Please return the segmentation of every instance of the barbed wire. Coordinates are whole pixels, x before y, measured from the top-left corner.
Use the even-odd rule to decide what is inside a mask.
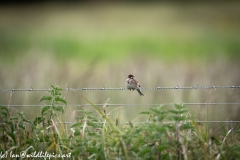
[[[210,86],[197,86],[199,85],[187,87],[182,87],[178,85],[174,87],[157,87],[143,88],[140,89],[144,90],[176,90],[187,89],[185,90],[195,89],[193,90],[202,89],[239,89],[240,87],[240,86],[235,86],[231,85],[227,86],[214,86],[216,85]],[[70,88],[68,87],[62,90],[69,91],[85,91],[102,90],[126,90],[128,89],[124,87],[114,88],[108,88],[104,87],[100,88]],[[31,89],[17,89],[13,88],[11,89],[0,89],[0,92],[10,92],[27,91],[31,91],[29,92],[36,91],[36,92],[43,91],[49,91],[53,90],[51,88],[39,89],[29,88]]]
[[[149,106],[153,107],[154,106],[173,106],[174,104],[187,105],[240,105],[240,102],[233,103],[231,102],[229,103],[225,102],[223,103],[170,103],[154,104],[93,104],[96,106],[105,106],[103,105],[112,106],[117,106],[132,107],[136,106],[140,107]],[[0,106],[7,107],[42,107],[48,105],[46,106],[50,106],[52,105],[42,104],[20,104],[22,105],[14,104],[10,104],[8,105],[2,105]],[[90,104],[66,104],[68,105],[67,106],[72,107],[76,107],[93,106]],[[60,104],[57,105],[60,106],[66,106],[66,105]]]

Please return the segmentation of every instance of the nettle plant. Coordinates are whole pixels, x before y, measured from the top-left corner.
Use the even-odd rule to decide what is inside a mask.
[[[41,117],[36,117],[33,122],[29,120],[24,116],[24,112],[17,112],[17,116],[11,116],[11,112],[10,112],[8,107],[0,106],[0,140],[1,138],[0,147],[0,152],[4,153],[7,152],[11,152],[12,154],[19,155],[23,151],[30,153],[34,151],[40,151],[44,152],[45,151],[57,153],[61,154],[62,153],[69,153],[70,151],[64,148],[66,148],[63,142],[64,139],[67,135],[63,126],[58,127],[56,123],[61,121],[58,114],[64,114],[64,109],[63,107],[67,104],[65,100],[61,95],[62,89],[56,86],[52,86],[49,90],[51,96],[44,96],[40,99],[40,103],[41,102],[49,103],[41,108]],[[58,104],[63,104],[61,106]]]
[[[192,125],[184,114],[189,111],[183,106],[179,105],[175,105],[173,109],[168,110],[163,106],[152,108],[148,111],[142,112],[140,114],[148,115],[148,119],[145,124],[137,125],[135,126],[131,121],[127,124],[118,123],[118,118],[114,123],[110,118],[104,107],[103,106],[103,111],[88,101],[95,109],[98,114],[99,112],[99,116],[97,119],[92,113],[85,110],[81,110],[81,116],[76,118],[76,122],[71,127],[74,132],[70,139],[72,144],[71,148],[73,149],[72,155],[86,159],[112,159],[116,158],[125,159],[161,159],[159,158],[168,159],[179,159],[188,157],[187,151],[188,143],[191,140],[189,130],[193,129]],[[189,138],[185,135],[189,135]]]
[[[41,108],[41,116],[35,118],[33,129],[35,133],[38,137],[38,145],[37,149],[40,150],[52,151],[56,153],[62,152],[62,150],[61,146],[63,145],[62,140],[62,135],[64,135],[66,129],[61,125],[60,129],[61,129],[61,134],[57,125],[58,121],[62,125],[62,122],[58,115],[64,113],[64,107],[62,107],[67,105],[67,104],[66,100],[62,97],[61,93],[62,89],[57,86],[51,86],[50,90],[49,91],[51,95],[49,96],[43,96],[40,100],[40,102],[44,102],[49,104],[47,104]]]
[[[0,143],[0,152],[3,152],[8,151],[14,154],[28,149],[27,145],[30,144],[31,144],[30,135],[30,130],[28,126],[30,125],[31,126],[32,125],[31,121],[30,121],[24,116],[23,112],[18,112],[16,116],[12,116],[11,118],[9,110],[7,107],[0,106],[0,123],[1,121],[0,128],[0,138],[2,143]]]
[[[34,122],[35,125],[42,123],[42,127],[50,126],[52,122],[53,123],[54,123],[54,119],[57,118],[58,118],[57,113],[62,113],[63,115],[64,111],[63,106],[59,106],[59,103],[63,103],[63,104],[67,105],[66,99],[62,98],[61,93],[60,91],[64,90],[56,86],[52,86],[51,84],[51,88],[49,91],[51,94],[51,96],[43,96],[40,100],[40,102],[47,102],[48,104],[41,108],[41,117],[36,117],[35,121]]]
[[[51,96],[43,96],[40,100],[40,102],[46,102],[46,101],[50,103],[50,105],[47,105],[41,108],[41,112],[42,118],[45,117],[49,116],[49,118],[47,119],[52,120],[55,116],[56,118],[56,112],[64,113],[64,110],[62,106],[58,106],[60,102],[61,103],[65,103],[63,104],[67,105],[67,103],[65,99],[61,96],[61,92],[63,89],[56,86],[57,87],[55,87],[51,85],[51,89],[49,91],[51,94]]]
[[[128,143],[127,146],[132,146],[129,149],[130,153],[136,158],[153,159],[177,159],[186,158],[187,156],[186,149],[187,151],[187,144],[190,139],[184,138],[189,131],[194,127],[190,124],[188,118],[183,114],[189,111],[183,106],[175,104],[173,109],[167,110],[165,106],[162,106],[154,108],[150,108],[150,111],[141,112],[140,114],[148,115],[148,119],[146,123],[140,126],[137,126],[132,132],[131,137],[127,136]],[[191,137],[191,135],[188,136]]]

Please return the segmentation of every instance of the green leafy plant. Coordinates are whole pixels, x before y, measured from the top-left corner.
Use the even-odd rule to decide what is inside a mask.
[[[66,100],[65,101],[63,97],[62,99],[61,93],[62,89],[56,86],[52,86],[51,84],[51,89],[49,91],[51,94],[51,96],[43,96],[40,100],[40,102],[46,101],[51,103],[49,104],[51,105],[47,105],[41,108],[41,114],[43,118],[48,112],[50,116],[50,120],[51,119],[54,117],[52,116],[56,116],[55,112],[59,112],[64,113],[63,107],[57,105],[60,103],[65,103],[63,104],[67,105]]]
[[[119,118],[111,117],[109,113],[118,108],[108,111],[107,106],[109,99],[102,108],[97,107],[90,101],[84,97],[82,98],[90,104],[91,104],[93,111],[88,108],[84,108],[74,111],[78,113],[73,124],[69,128],[65,128],[61,125],[57,125],[57,123],[63,124],[63,122],[60,116],[64,114],[64,108],[67,104],[61,93],[62,89],[56,86],[51,86],[50,92],[51,96],[44,96],[39,100],[47,104],[41,110],[40,116],[35,118],[33,122],[26,117],[23,112],[19,112],[14,116],[11,115],[7,107],[0,106],[0,153],[11,152],[18,155],[22,150],[30,154],[34,151],[38,151],[56,153],[61,155],[66,154],[70,154],[73,159],[89,159],[93,160],[104,159],[124,159],[128,160],[135,159],[240,159],[239,149],[240,130],[236,129],[234,133],[232,129],[228,130],[222,128],[222,136],[218,137],[211,135],[207,135],[205,129],[209,129],[202,124],[198,124],[191,118],[189,110],[184,106],[176,104],[170,108],[167,106],[158,106],[142,112],[139,114],[147,116],[146,122],[142,124],[136,124],[132,122],[122,123]]]
[[[44,150],[49,151],[53,151],[56,153],[62,153],[62,146],[60,145],[63,145],[62,136],[65,132],[63,125],[61,126],[62,132],[60,133],[59,129],[56,124],[57,122],[61,124],[63,123],[62,122],[58,116],[57,113],[63,114],[64,113],[64,109],[62,105],[60,107],[60,104],[68,105],[65,99],[61,96],[61,91],[64,89],[62,89],[57,86],[50,85],[52,86],[49,90],[49,91],[51,95],[49,96],[43,96],[40,100],[40,102],[47,102],[48,104],[41,108],[41,117],[36,117],[33,128],[35,128],[35,130],[36,134],[40,136],[39,142],[44,144],[48,143],[48,144]],[[38,149],[43,149],[42,145],[38,146],[41,147]]]

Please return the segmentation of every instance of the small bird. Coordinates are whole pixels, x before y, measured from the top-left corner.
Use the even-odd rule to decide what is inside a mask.
[[[140,84],[137,80],[135,80],[133,75],[131,74],[129,74],[127,80],[126,81],[126,85],[127,89],[135,91],[134,90],[136,89],[140,95],[140,96],[144,96],[142,92],[141,93],[140,89],[141,91]]]

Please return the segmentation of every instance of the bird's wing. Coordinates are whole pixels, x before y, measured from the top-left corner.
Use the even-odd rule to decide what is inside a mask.
[[[136,80],[136,83],[138,87],[140,87],[140,83]]]

